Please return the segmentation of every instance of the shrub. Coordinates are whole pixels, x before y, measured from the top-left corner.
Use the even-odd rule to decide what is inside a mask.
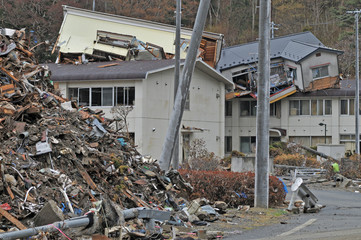
[[[222,171],[199,171],[179,170],[181,176],[195,188],[189,199],[195,199],[201,197],[203,197],[213,202],[216,201],[223,201],[232,207],[236,207],[240,205],[254,205],[254,192],[255,174],[251,172],[241,173]],[[269,182],[269,202],[270,206],[274,206],[281,205],[285,198],[285,193],[282,182],[276,177],[270,175]]]
[[[195,170],[216,170],[220,168],[220,158],[219,158],[212,152],[208,152],[205,141],[202,139],[197,139],[193,140],[189,147],[189,153],[188,162],[182,166],[183,168]]]
[[[275,157],[274,160],[274,164],[286,165],[293,166],[302,166],[307,167],[318,168],[320,167],[320,163],[318,162],[316,158],[312,157],[307,157],[303,155],[297,153],[295,154],[283,154]]]

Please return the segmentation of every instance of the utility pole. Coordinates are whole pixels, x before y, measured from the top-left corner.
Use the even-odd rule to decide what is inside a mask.
[[[279,26],[279,24],[275,24],[273,20],[271,23],[271,39],[275,38],[274,37],[274,30],[277,30],[280,29],[275,26]]]
[[[358,27],[359,15],[361,11],[361,10],[356,10],[354,11],[347,11],[347,13],[351,14],[355,14],[355,26],[356,34],[355,32],[356,38],[356,63],[355,68],[356,79],[355,100],[355,153],[359,155],[360,153],[360,143],[359,122],[359,38]]]
[[[193,72],[198,54],[198,50],[202,37],[202,35],[206,20],[211,0],[201,0],[198,10],[195,23],[193,30],[190,44],[182,72],[182,76],[181,81],[178,88],[176,97],[168,128],[159,163],[161,169],[166,171],[169,169],[172,155],[174,150],[175,139],[176,139],[178,135],[183,113],[186,100],[190,85]]]
[[[175,101],[179,83],[180,71],[180,43],[181,23],[181,0],[176,0],[176,25],[175,46],[175,68],[174,89],[174,101]],[[172,167],[177,170],[179,166],[179,131],[178,129],[178,134],[176,135],[173,156]]]
[[[269,106],[270,85],[269,81],[270,73],[270,24],[271,4],[271,0],[260,0],[259,39],[259,58],[258,69],[259,73],[258,86],[257,112],[256,139],[256,157],[255,180],[255,196],[254,203],[255,207],[268,208],[269,198],[269,115],[270,111]]]
[[[95,0],[93,0],[92,12],[93,11],[95,11]]]

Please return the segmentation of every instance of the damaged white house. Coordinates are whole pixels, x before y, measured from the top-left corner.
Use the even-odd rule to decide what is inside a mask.
[[[52,79],[65,97],[91,109],[102,109],[106,118],[113,118],[111,111],[112,107],[116,106],[133,107],[128,116],[129,131],[134,138],[134,142],[139,152],[157,159],[160,155],[164,141],[173,104],[174,94],[174,76],[175,30],[175,26],[139,19],[76,8],[68,6],[63,6],[64,18],[54,50],[58,50],[57,64],[49,64],[52,75]],[[233,89],[233,83],[217,72],[214,68],[219,59],[223,41],[223,35],[209,32],[203,32],[202,39],[189,93],[186,112],[184,112],[180,137],[180,160],[187,159],[189,144],[196,138],[201,138],[205,140],[207,148],[217,156],[224,156],[224,103],[226,89]],[[192,29],[181,28],[181,60],[186,57],[192,33]]]
[[[355,81],[339,78],[338,56],[343,52],[324,46],[310,31],[271,39],[270,52],[271,56],[270,99],[270,141],[293,141],[308,146],[315,146],[319,144],[344,144],[347,150],[351,151],[355,150],[355,125],[354,110]],[[217,66],[218,71],[235,83],[235,91],[226,94],[226,112],[225,147],[226,153],[236,150],[247,153],[255,152],[256,136],[257,79],[258,41],[246,44],[224,48]]]

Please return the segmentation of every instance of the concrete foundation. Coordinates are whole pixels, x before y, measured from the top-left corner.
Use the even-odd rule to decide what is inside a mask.
[[[231,160],[231,171],[234,172],[249,172],[247,171],[255,172],[255,156],[246,156],[244,157],[232,157]],[[269,158],[270,169],[270,173],[273,173],[273,158]]]

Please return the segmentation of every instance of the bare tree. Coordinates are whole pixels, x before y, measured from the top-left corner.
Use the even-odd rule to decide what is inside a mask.
[[[133,109],[133,106],[127,106],[120,105],[112,107],[111,112],[113,114],[116,125],[116,131],[121,131],[127,135],[125,136],[129,139],[130,138],[129,131],[129,125],[127,121],[127,118],[129,114]]]

